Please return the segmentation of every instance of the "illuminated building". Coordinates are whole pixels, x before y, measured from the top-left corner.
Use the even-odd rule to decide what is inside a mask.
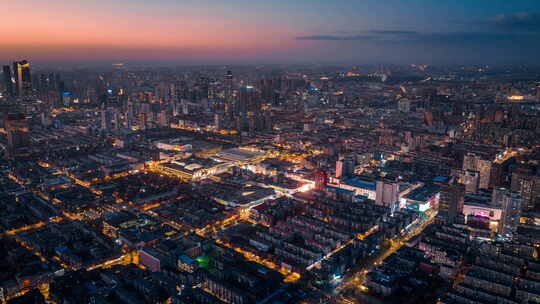
[[[354,191],[355,195],[365,196],[372,200],[376,200],[376,194],[377,196],[376,187],[376,182],[372,180],[366,179],[359,176],[354,177],[342,180],[339,184],[339,187],[347,190]]]
[[[401,198],[400,199],[400,207],[410,209],[419,212],[424,212],[432,208],[437,208],[439,203],[440,195],[440,190],[438,185],[428,184],[413,190],[409,193]]]
[[[18,97],[22,97],[26,96],[30,94],[32,89],[31,77],[30,68],[30,63],[25,60],[21,61],[13,62],[13,71],[15,82],[15,92]]]
[[[540,205],[540,176],[536,175],[531,172],[527,172],[527,170],[518,170],[512,174],[511,183],[511,190],[520,194],[523,199],[523,203],[522,207],[524,211],[533,210],[536,206]]]
[[[325,171],[321,170],[317,170],[315,173],[315,189],[320,190],[324,189],[324,188],[328,183],[328,177]]]
[[[357,196],[364,196],[375,201],[377,205],[384,206],[393,206],[398,204],[400,196],[401,197],[410,191],[414,185],[401,188],[399,182],[386,179],[375,180],[364,176],[354,176],[341,180],[336,186],[342,189],[352,191]]]
[[[510,101],[520,101],[524,100],[524,96],[522,95],[512,95],[507,97],[507,99]]]
[[[467,194],[464,199],[464,204],[463,213],[465,217],[467,225],[477,228],[488,229],[494,232],[498,232],[501,226],[501,221],[503,214],[503,210],[502,206],[493,204],[492,200],[491,193],[485,191],[481,191],[476,194]]]
[[[245,164],[259,162],[265,158],[265,154],[259,152],[249,151],[237,148],[233,148],[218,152],[214,157],[219,160],[224,161],[231,162],[237,164]]]
[[[229,167],[229,163],[221,163],[213,160],[193,157],[187,159],[174,161],[167,163],[160,164],[157,166],[158,170],[166,174],[178,177],[185,180],[194,181],[210,177],[227,171]]]

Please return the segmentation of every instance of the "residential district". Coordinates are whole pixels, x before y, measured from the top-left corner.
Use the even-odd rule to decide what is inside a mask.
[[[0,84],[0,154],[0,303],[170,303],[181,304],[234,303],[463,303],[540,304],[540,70],[526,67],[462,66],[435,67],[424,65],[390,66],[134,66],[122,63],[101,67],[60,68],[48,70],[24,60],[4,65]]]

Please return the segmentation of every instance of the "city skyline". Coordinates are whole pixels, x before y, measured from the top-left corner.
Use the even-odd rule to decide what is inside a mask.
[[[436,304],[540,304],[540,22],[540,1],[464,0],[227,0],[15,0],[6,5],[0,28],[0,304],[98,303],[103,304]]]
[[[129,61],[162,60],[181,63],[350,63],[417,63],[440,64],[482,63],[491,64],[537,63],[537,54],[540,50],[540,4],[536,1],[473,1],[442,2],[430,1],[388,1],[383,4],[375,1],[297,1],[290,3],[281,0],[252,2],[237,0],[220,3],[212,1],[179,1],[163,0],[148,2],[133,0],[108,2],[100,0],[92,2],[55,0],[51,1],[30,0],[11,4],[13,9],[0,22],[0,35],[4,38],[1,43],[0,60],[9,61],[31,58],[37,62],[64,61]]]

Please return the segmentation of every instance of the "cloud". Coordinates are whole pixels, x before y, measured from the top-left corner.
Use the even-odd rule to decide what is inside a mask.
[[[370,30],[369,33],[385,35],[411,35],[416,34],[418,33],[414,31],[398,30]]]
[[[449,46],[460,46],[464,47],[471,46],[493,46],[516,43],[528,43],[528,46],[536,45],[540,45],[540,34],[528,32],[489,31],[481,32],[476,31],[466,32],[425,32],[425,33],[410,31],[389,31],[371,30],[362,35],[358,34],[354,35],[336,34],[329,35],[325,34],[302,36],[294,38],[298,40],[329,41],[367,41],[376,44],[413,44],[426,45]]]
[[[320,34],[304,36],[300,36],[295,38],[297,40],[335,41],[363,41],[384,39],[390,36],[414,35],[418,33],[414,31],[400,30],[371,30],[363,31],[345,30],[337,31],[330,34]]]
[[[521,12],[519,13],[505,14],[501,14],[496,16],[489,21],[494,25],[500,29],[531,32],[540,32],[540,13],[536,12]]]
[[[308,36],[301,36],[294,38],[297,40],[304,40],[325,41],[360,41],[373,40],[378,38],[377,36],[371,35],[310,35]]]

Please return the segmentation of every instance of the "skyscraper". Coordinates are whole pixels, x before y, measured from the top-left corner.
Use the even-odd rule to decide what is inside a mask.
[[[25,60],[21,61],[17,61],[13,63],[13,71],[15,82],[15,90],[16,96],[21,97],[28,96],[31,92],[32,86],[30,68],[30,63]]]
[[[225,108],[225,112],[228,116],[232,116],[233,112],[234,112],[233,107],[233,82],[234,78],[232,72],[228,70],[224,78],[224,88]]]
[[[11,70],[9,65],[5,65],[4,67],[3,65],[3,80],[4,82],[5,92],[7,96],[12,96],[14,95],[13,88],[13,83]]]

